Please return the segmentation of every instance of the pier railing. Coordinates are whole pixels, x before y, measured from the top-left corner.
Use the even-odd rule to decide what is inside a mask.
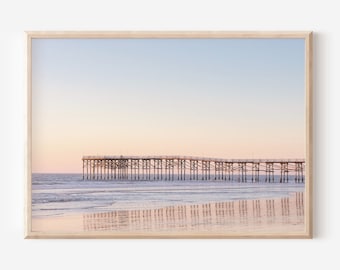
[[[269,183],[274,182],[287,183],[291,181],[298,183],[304,183],[305,159],[224,159],[186,156],[83,156],[82,160],[83,164],[83,179],[108,180],[120,179],[141,180],[217,180],[247,182],[260,182],[260,178]]]

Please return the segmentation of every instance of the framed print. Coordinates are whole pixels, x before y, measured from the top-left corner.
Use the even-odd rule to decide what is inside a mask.
[[[27,32],[28,114],[26,220],[26,238],[312,238],[312,32]]]

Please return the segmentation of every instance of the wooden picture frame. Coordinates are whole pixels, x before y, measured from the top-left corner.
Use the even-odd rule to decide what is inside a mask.
[[[46,32],[27,32],[27,164],[25,210],[25,238],[177,238],[313,238],[313,232],[313,102],[312,98],[313,78],[313,32],[261,32],[225,32],[221,31],[175,32],[99,32],[80,32],[48,31]],[[206,202],[198,204],[183,204],[185,208],[166,208],[167,206],[159,206],[129,213],[129,221],[118,221],[122,214],[119,210],[109,211],[86,212],[80,222],[89,229],[85,230],[64,229],[59,231],[55,229],[45,230],[53,222],[41,224],[35,230],[32,212],[41,210],[42,198],[33,198],[32,193],[36,194],[32,179],[32,173],[33,153],[37,144],[32,144],[33,124],[35,120],[33,111],[36,104],[35,95],[34,72],[38,72],[32,66],[44,57],[39,55],[39,49],[33,50],[33,41],[40,40],[56,41],[61,40],[110,40],[140,40],[144,39],[153,40],[194,40],[198,43],[204,40],[261,40],[265,41],[276,40],[302,40],[304,45],[304,60],[303,64],[304,78],[304,110],[305,128],[304,137],[305,159],[301,164],[301,174],[304,190],[299,196],[286,202],[286,198],[278,197],[281,201],[249,200],[241,204],[239,199],[231,208],[231,204],[222,200],[215,201],[213,206]],[[176,169],[184,168],[184,174],[183,178],[188,177],[188,170],[194,173],[193,167],[187,167],[190,161],[195,164],[196,160],[190,152],[185,157],[169,155],[149,155],[135,156],[130,153],[119,152],[112,155],[92,153],[78,158],[82,159],[83,177],[86,181],[87,174],[96,173],[96,168],[102,168],[109,179],[113,173],[113,162],[127,161],[127,177],[138,175],[132,171],[137,169],[133,163],[137,161],[139,170],[143,159],[152,159],[155,175],[157,167],[155,162],[161,161],[160,170],[162,179],[162,169],[167,168],[165,164],[169,159],[176,163]],[[254,166],[265,166],[266,173],[273,170],[273,178],[279,188],[283,184],[277,184],[274,174],[274,166],[281,164],[281,176],[287,171],[287,183],[291,174],[288,166],[299,166],[300,160],[296,159],[289,165],[290,159],[250,159],[223,156],[218,159],[198,159],[197,164],[201,169],[197,169],[197,175],[203,175],[203,162],[213,162],[215,167],[215,178],[223,182],[227,174],[226,167],[228,162],[232,164],[232,172],[237,167],[247,180],[247,169],[252,168],[254,174]],[[215,224],[219,228],[230,225],[229,211],[236,211],[233,223],[244,222],[253,224],[247,229],[239,232],[236,225],[236,231],[227,231],[216,229]],[[276,211],[276,216],[280,221],[280,229],[276,230],[271,227],[252,231],[255,222],[270,224],[270,211]],[[205,217],[213,222],[213,227],[207,220],[209,229],[205,230],[195,227],[204,226],[200,220],[194,223],[192,213],[198,210],[197,215],[206,212]],[[154,224],[158,218],[164,220],[165,216],[173,219],[171,224],[165,230],[155,230]],[[298,221],[303,223],[303,230],[281,229],[285,227],[284,218],[289,226]],[[296,207],[293,219],[288,212],[290,204]],[[138,219],[144,219],[146,229],[137,226]],[[186,218],[190,215],[192,224],[188,226]],[[33,207],[32,203],[40,200],[41,205]],[[38,193],[49,194],[46,190],[39,190]],[[177,227],[176,223],[179,216],[181,224]],[[184,167],[180,167],[180,160],[184,160]],[[53,212],[51,204],[46,208]],[[74,225],[73,219],[66,221]],[[146,226],[147,217],[151,220]],[[220,163],[222,169],[216,169]],[[124,168],[117,165],[118,170]],[[186,226],[191,229],[181,229]],[[252,213],[249,218],[248,211]],[[241,166],[245,163],[245,169]],[[163,211],[164,216],[159,215]],[[102,182],[98,180],[97,185]]]

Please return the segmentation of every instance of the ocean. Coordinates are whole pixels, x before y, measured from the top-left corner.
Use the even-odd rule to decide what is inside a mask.
[[[214,202],[218,203],[232,201],[264,199],[268,198],[283,198],[288,197],[295,193],[305,191],[305,185],[302,183],[295,183],[292,175],[287,183],[277,183],[279,176],[275,176],[275,183],[266,183],[264,176],[260,176],[260,183],[253,183],[249,179],[247,183],[232,182],[223,180],[175,180],[171,181],[157,180],[83,180],[81,174],[32,174],[32,217],[65,216],[76,214],[102,213],[114,211],[128,210],[155,209],[169,206],[202,204]]]

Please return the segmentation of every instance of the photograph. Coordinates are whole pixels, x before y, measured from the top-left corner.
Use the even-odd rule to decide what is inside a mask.
[[[132,32],[27,32],[27,169],[25,209],[25,238],[312,238],[312,32]]]

